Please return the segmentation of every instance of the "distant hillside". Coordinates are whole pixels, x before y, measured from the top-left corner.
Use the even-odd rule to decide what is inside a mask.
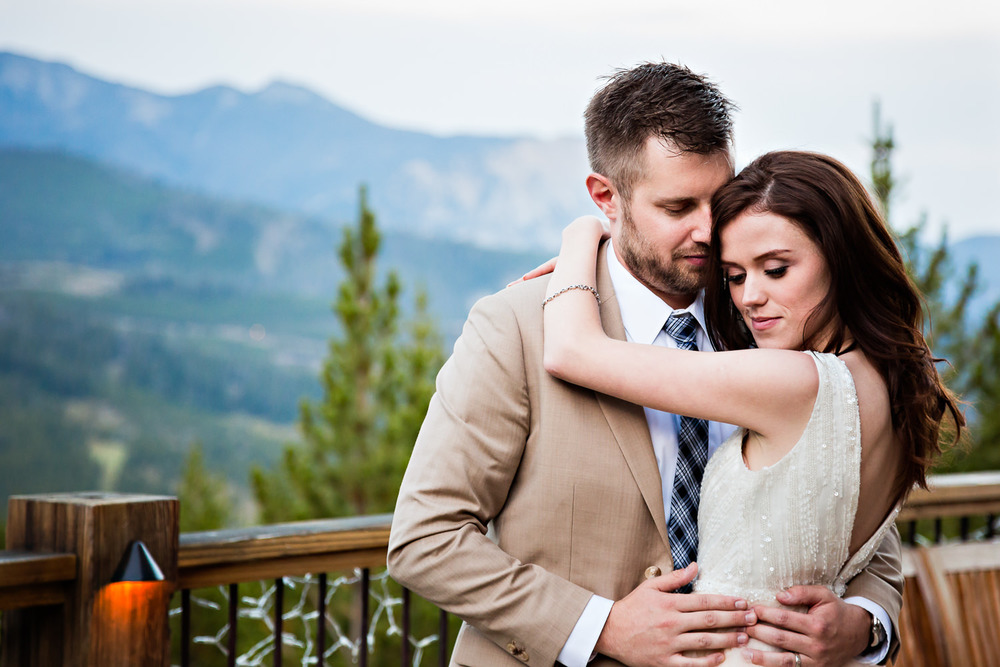
[[[318,368],[336,324],[330,308],[339,274],[335,252],[341,228],[329,220],[220,200],[173,189],[72,155],[0,149],[0,500],[14,493],[92,488],[172,492],[190,443],[202,442],[208,465],[226,474],[244,498],[250,464],[274,462],[283,444],[297,437],[293,426],[301,397],[319,395]],[[473,301],[540,262],[546,255],[503,252],[387,231],[380,267],[398,269],[404,284],[403,306],[408,308],[418,285],[426,289],[449,347]]]
[[[556,249],[561,228],[580,213],[594,210],[583,185],[587,164],[582,139],[545,141],[523,138],[440,137],[379,127],[303,88],[279,82],[251,95],[221,86],[171,98],[93,78],[66,66],[0,52],[0,145],[69,151],[192,190],[337,219],[349,218],[355,210],[358,184],[370,185],[371,201],[386,229],[406,230],[416,234],[472,242],[482,246]]]
[[[19,281],[30,281],[41,271],[37,263],[57,263],[88,268],[89,282],[73,271],[75,290],[182,289],[234,292],[248,297],[255,294],[331,300],[340,273],[334,252],[341,239],[340,224],[320,217],[282,212],[260,206],[233,203],[166,187],[71,155],[0,148],[0,262],[6,263],[8,275],[25,262],[35,266],[19,272]],[[457,328],[475,298],[494,291],[550,254],[487,250],[466,244],[420,237],[409,233],[386,231],[381,267],[398,269],[406,285],[428,289],[433,310],[451,328],[447,333],[457,336]],[[102,271],[103,282],[97,281],[96,271]],[[51,265],[45,275],[55,279]]]

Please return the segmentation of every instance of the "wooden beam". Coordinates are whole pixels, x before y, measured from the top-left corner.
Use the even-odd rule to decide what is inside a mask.
[[[72,581],[76,578],[77,556],[71,553],[42,553],[23,551],[1,551],[0,556],[0,588],[54,582]]]
[[[970,542],[922,547],[904,546],[902,550],[902,570],[905,577],[916,577],[917,568],[914,560],[916,551],[920,549],[927,549],[935,553],[935,562],[940,563],[940,569],[946,574],[992,570],[1000,570],[1000,542]]]
[[[904,522],[915,520],[960,517],[983,517],[989,514],[1000,514],[1000,499],[995,499],[988,501],[972,501],[942,504],[929,504],[913,506],[907,505],[902,509],[897,517],[897,521]]]
[[[914,489],[910,494],[897,520],[903,522],[925,519],[930,519],[969,516],[985,516],[989,514],[1000,514],[1000,471],[981,472],[930,476],[928,480],[928,489]]]
[[[10,610],[42,606],[63,604],[69,599],[70,591],[69,586],[64,583],[38,583],[24,586],[5,586],[0,589],[0,609]]]
[[[183,534],[180,539],[178,562],[181,571],[215,565],[241,564],[303,556],[328,555],[378,549],[387,549],[391,515],[381,515],[298,522],[248,528]]]
[[[37,606],[63,604],[69,597],[69,584],[76,579],[77,557],[73,554],[49,554],[18,551],[2,551],[0,555],[0,609],[13,609]]]
[[[928,476],[928,489],[914,489],[909,495],[906,505],[912,507],[931,505],[944,505],[956,503],[964,503],[987,502],[1000,500],[1000,471],[988,471],[984,472]]]
[[[178,587],[182,589],[206,588],[234,583],[275,579],[282,576],[299,576],[336,571],[347,571],[357,568],[375,568],[386,567],[386,547],[371,549],[328,554],[318,554],[249,561],[216,565],[184,567],[180,569]]]

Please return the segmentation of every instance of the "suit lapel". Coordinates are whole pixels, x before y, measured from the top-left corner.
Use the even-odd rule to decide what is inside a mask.
[[[669,551],[663,500],[662,484],[649,433],[648,426],[642,407],[599,393],[595,394],[639,489],[653,517],[658,531],[665,545]],[[620,340],[626,340],[625,332],[607,264],[608,243],[604,243],[598,255],[597,272],[597,289],[601,296],[600,312],[603,326],[608,336]]]

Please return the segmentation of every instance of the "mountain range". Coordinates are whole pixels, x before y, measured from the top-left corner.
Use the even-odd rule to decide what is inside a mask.
[[[582,184],[588,171],[583,138],[541,140],[528,137],[437,136],[379,126],[303,87],[277,81],[251,94],[221,85],[183,95],[167,96],[99,79],[64,64],[47,62],[12,53],[0,53],[0,147],[36,148],[76,154],[175,187],[224,199],[261,204],[273,209],[342,222],[355,216],[358,186],[365,183],[383,229],[404,231],[415,237],[453,240],[485,247],[552,253],[557,248],[561,227],[581,213],[596,212]],[[952,245],[958,267],[977,260],[987,289],[980,302],[1000,298],[1000,265],[994,262],[993,235],[960,240]]]
[[[483,246],[525,249],[557,247],[560,228],[581,213],[595,210],[584,189],[587,166],[584,144],[580,138],[544,141],[530,138],[444,137],[381,127],[301,87],[278,81],[252,94],[221,86],[177,96],[166,96],[93,78],[66,65],[45,62],[10,53],[0,53],[0,145],[65,150],[177,186],[229,199],[259,203],[285,210],[343,220],[354,215],[358,185],[366,183],[383,228],[405,230],[417,235],[470,242]]]

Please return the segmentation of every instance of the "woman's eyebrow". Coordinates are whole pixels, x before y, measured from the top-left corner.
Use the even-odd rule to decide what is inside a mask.
[[[789,249],[773,249],[757,256],[753,259],[757,262],[781,256],[793,252]]]
[[[753,262],[759,262],[783,256],[792,252],[790,249],[772,249],[757,256],[752,259]],[[740,263],[720,258],[720,263],[722,268],[733,267],[742,267]]]

